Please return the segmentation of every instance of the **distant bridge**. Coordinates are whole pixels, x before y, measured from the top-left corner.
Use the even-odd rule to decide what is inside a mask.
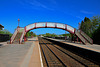
[[[38,22],[40,23],[35,23],[28,25],[23,28],[20,28],[18,27],[11,38],[10,43],[13,43],[15,41],[17,43],[22,43],[23,38],[28,31],[39,28],[56,28],[65,30],[71,33],[72,34],[76,35],[84,44],[88,45],[93,44],[93,40],[82,31],[78,30],[77,30],[74,28],[66,24],[59,23],[49,22]]]

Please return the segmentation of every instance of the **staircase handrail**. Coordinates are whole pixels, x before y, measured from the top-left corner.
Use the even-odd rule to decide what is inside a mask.
[[[80,34],[84,36],[91,44],[93,44],[93,40],[86,34],[81,30],[80,29]]]
[[[25,33],[25,30],[23,30],[23,32],[20,38],[19,43],[21,44],[22,41]]]
[[[15,37],[18,32],[18,26],[17,28],[12,36],[10,40],[10,43],[12,43]]]
[[[75,33],[77,35],[83,42],[84,43],[86,44],[88,42],[80,35],[79,30],[76,30]],[[82,38],[80,38],[80,37],[81,37]]]

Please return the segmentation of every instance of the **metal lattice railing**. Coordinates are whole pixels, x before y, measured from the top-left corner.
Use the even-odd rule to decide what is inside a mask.
[[[80,36],[79,30],[76,30],[75,33],[82,41],[85,45],[87,42],[82,36],[81,34]]]
[[[20,38],[19,43],[21,44],[25,33],[26,33],[24,29],[23,32]]]
[[[84,39],[85,37],[89,42],[89,43],[93,44],[93,40],[87,35],[82,31],[80,29],[80,33],[83,37],[84,35]]]
[[[18,32],[18,28],[17,28],[12,36],[10,40],[10,43],[12,43],[14,39]]]

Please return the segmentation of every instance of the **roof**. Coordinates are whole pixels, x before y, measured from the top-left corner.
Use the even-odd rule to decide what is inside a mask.
[[[3,28],[5,27],[0,24],[0,27],[4,27]]]

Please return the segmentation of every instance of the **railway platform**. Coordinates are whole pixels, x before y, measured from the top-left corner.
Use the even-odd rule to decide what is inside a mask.
[[[73,46],[77,47],[88,50],[100,53],[100,45],[95,44],[91,45],[85,45],[77,43],[73,43],[66,40],[67,41],[63,40],[50,38],[45,38],[48,39],[53,40],[59,42],[60,42]]]
[[[8,45],[7,42],[0,42],[0,47],[7,45]]]
[[[41,54],[40,50],[38,40],[37,42],[38,39],[34,37],[35,38],[29,38],[28,41],[27,41],[23,44],[8,44],[5,42],[0,43],[1,47],[0,45],[0,67],[42,67],[42,62],[40,52]]]

